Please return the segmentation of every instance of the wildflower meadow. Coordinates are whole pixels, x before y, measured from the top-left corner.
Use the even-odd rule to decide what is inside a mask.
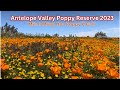
[[[1,70],[2,74],[1,75],[2,79],[118,79],[119,77],[119,38],[103,39],[86,37],[82,38],[76,37],[72,38],[68,37],[56,37],[46,38],[48,37],[40,38],[34,37],[30,38],[20,37],[10,38],[2,37],[1,40]]]

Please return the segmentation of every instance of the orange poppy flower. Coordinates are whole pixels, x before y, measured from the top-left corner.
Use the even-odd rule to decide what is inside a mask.
[[[109,61],[107,57],[104,57],[103,59],[106,64],[110,62]]]
[[[82,72],[82,68],[76,68],[77,73],[81,74]]]
[[[56,66],[54,67],[50,67],[50,68],[52,72],[52,74],[56,75],[60,74],[61,68],[62,67]]]
[[[43,52],[39,52],[35,54],[37,55],[35,56],[42,56]]]
[[[5,59],[1,59],[1,63],[4,63]]]
[[[21,56],[20,57],[21,60],[26,60],[26,56],[23,55]]]
[[[42,63],[38,63],[38,66],[41,67],[45,64]]]
[[[9,65],[5,65],[7,64],[3,65],[2,65],[1,69],[4,70],[5,70],[9,69]]]
[[[42,63],[42,59],[39,57],[38,56],[37,60]]]
[[[72,69],[72,74],[78,73],[77,72],[77,70],[76,69]]]
[[[79,59],[77,57],[73,57],[73,60],[76,61]]]
[[[57,66],[59,65],[55,62],[52,62],[52,66]]]
[[[78,76],[73,76],[70,78],[74,79],[78,79]]]
[[[93,77],[93,75],[88,73],[82,73],[82,77],[85,79],[92,79]]]
[[[68,63],[68,60],[67,59],[63,59],[64,64],[65,63]]]
[[[108,70],[107,69],[107,68],[106,64],[102,63],[101,64],[97,64],[97,70],[104,71]]]
[[[83,66],[83,62],[79,62],[78,64],[79,66]]]
[[[30,56],[30,60],[34,60],[36,58],[34,56]]]
[[[71,66],[72,65],[68,63],[64,63],[64,67],[67,69],[69,69]]]
[[[30,63],[32,61],[30,60],[26,60],[27,63]]]
[[[1,65],[2,65],[6,64],[4,63],[5,59],[1,59]]]
[[[45,52],[48,53],[51,51],[48,49],[46,49]]]
[[[107,72],[108,75],[115,78],[119,78],[119,74],[118,71],[112,68],[110,68]]]
[[[58,53],[58,58],[62,59],[61,58],[63,57],[59,54]]]
[[[68,47],[65,47],[65,50],[68,50]]]

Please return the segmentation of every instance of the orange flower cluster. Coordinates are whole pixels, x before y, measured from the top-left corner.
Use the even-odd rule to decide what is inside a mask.
[[[61,70],[61,67],[57,66],[53,66],[49,68],[51,69],[53,75],[59,75]]]
[[[106,78],[115,79],[119,78],[119,43],[119,39],[115,38],[111,39],[107,39],[89,38],[90,37],[84,38],[62,38],[56,37],[58,38],[3,38],[1,39],[2,43],[1,47],[2,47],[1,51],[1,55],[3,59],[1,59],[1,67],[2,71],[9,70],[9,73],[4,75],[4,78],[9,78],[14,77],[14,79],[33,78],[42,79],[49,78],[53,78],[70,79],[87,79]]]
[[[108,77],[116,78],[119,78],[119,74],[117,70],[113,68],[111,68],[107,71]]]
[[[26,60],[26,56],[22,55],[20,57],[21,60]]]
[[[48,49],[46,49],[45,52],[48,53],[51,51]]]
[[[7,65],[4,61],[6,60],[2,59],[1,60],[1,70],[5,70],[9,69],[9,65]]]
[[[82,76],[84,79],[92,79],[93,77],[91,74],[87,73],[83,73]]]
[[[38,66],[41,67],[45,64],[42,63],[38,63]]]

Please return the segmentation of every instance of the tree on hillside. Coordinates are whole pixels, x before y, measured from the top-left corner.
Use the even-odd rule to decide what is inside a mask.
[[[11,28],[11,32],[14,32],[15,26],[14,28],[14,24]]]
[[[18,32],[17,30],[19,29],[15,28],[14,24],[13,26],[10,25],[6,22],[4,26],[1,27],[1,36],[7,36],[5,35],[10,36],[16,36],[14,35],[19,33]]]
[[[52,36],[54,37],[59,37],[59,33],[58,35],[57,33]]]
[[[7,21],[4,26],[5,27],[9,26],[8,25]]]
[[[11,25],[10,24],[9,26],[7,22],[4,26],[3,28],[2,26],[2,30],[5,30],[6,34],[7,32],[10,33],[14,33],[12,34],[19,32],[17,30],[19,29],[15,28],[14,24],[11,28]]]
[[[107,37],[106,33],[101,32],[97,32],[95,35],[95,37],[100,38],[107,38]]]
[[[1,33],[4,33],[4,29],[2,25],[1,29]]]

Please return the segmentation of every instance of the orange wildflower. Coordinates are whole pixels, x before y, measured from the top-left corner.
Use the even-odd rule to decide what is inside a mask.
[[[77,70],[76,69],[72,69],[72,74],[78,73],[77,72]]]
[[[26,56],[23,55],[21,56],[20,57],[21,60],[26,60]]]
[[[12,58],[16,56],[16,54],[15,53],[11,53]]]
[[[45,64],[42,63],[38,63],[38,66],[41,67]]]
[[[30,60],[34,60],[36,58],[34,56],[30,56]]]
[[[68,50],[68,47],[65,47],[65,50]]]
[[[62,59],[61,58],[63,57],[59,54],[58,53],[58,58]]]
[[[68,63],[68,60],[67,59],[63,59],[64,64],[65,63]]]
[[[64,63],[64,67],[67,69],[70,69],[71,65],[72,64],[66,63]]]
[[[77,73],[81,74],[82,72],[82,68],[76,68]]]
[[[42,56],[43,52],[39,52],[35,54],[37,55],[35,56]]]
[[[50,59],[46,62],[52,63],[52,60]]]
[[[74,67],[77,68],[79,68],[78,63],[76,63]]]
[[[62,67],[56,66],[54,67],[50,67],[50,68],[52,72],[52,74],[56,75],[60,74],[61,68]]]
[[[52,62],[52,66],[57,66],[58,64],[56,62]]]
[[[46,49],[45,52],[48,53],[51,51],[48,49]]]
[[[83,62],[79,62],[78,64],[79,66],[83,66]]]
[[[1,59],[1,63],[4,63],[5,59]]]
[[[73,57],[73,60],[76,61],[79,59],[77,57]]]
[[[104,71],[108,70],[107,69],[106,64],[102,63],[101,64],[97,64],[97,70]]]
[[[26,60],[27,63],[30,63],[32,61],[30,60]]]
[[[84,55],[82,59],[85,60],[87,59],[87,55]]]
[[[104,57],[103,59],[106,64],[110,62],[109,61],[107,57]]]
[[[92,79],[93,77],[93,75],[88,73],[82,73],[82,77],[85,79]]]
[[[9,69],[9,65],[5,65],[7,64],[3,65],[2,65],[1,69],[4,70],[5,70]]]
[[[70,78],[74,79],[78,79],[78,76],[73,76]]]
[[[119,75],[118,71],[113,68],[110,68],[107,72],[108,75],[115,78],[119,78]]]
[[[1,65],[5,65],[4,64],[5,59],[1,59]]]
[[[42,59],[39,57],[38,56],[37,60],[42,63]]]

